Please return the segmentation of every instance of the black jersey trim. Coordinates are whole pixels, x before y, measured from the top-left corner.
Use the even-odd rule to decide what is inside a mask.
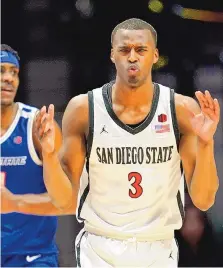
[[[85,220],[79,215],[81,215],[81,211],[83,207],[85,201],[89,192],[90,187],[89,184],[89,160],[91,152],[93,142],[94,130],[94,102],[93,93],[94,92],[90,91],[88,93],[89,112],[89,131],[87,139],[87,144],[86,163],[86,170],[88,174],[88,183],[83,193],[80,198],[80,202],[79,203],[77,216],[78,220],[83,221]]]
[[[151,122],[155,114],[158,104],[160,92],[160,88],[158,84],[154,84],[154,92],[151,109],[145,120],[141,123],[138,127],[132,128],[128,125],[124,124],[117,116],[114,111],[112,107],[112,103],[109,97],[111,94],[111,92],[112,86],[114,82],[110,82],[112,83],[105,84],[102,89],[102,92],[105,106],[108,113],[114,122],[120,127],[131,134],[133,134],[134,135],[139,133],[145,129]]]
[[[176,142],[178,152],[179,152],[180,136],[180,134],[177,120],[175,104],[175,99],[174,90],[172,89],[170,89],[170,105],[172,120],[173,126]]]
[[[177,197],[177,201],[180,213],[182,220],[183,223],[185,217],[185,213],[183,204],[181,195],[180,190],[178,190]],[[180,163],[181,175],[181,180],[183,175],[184,178],[184,184],[185,182],[185,177],[183,167],[182,162]],[[185,189],[184,190],[185,192]]]
[[[91,151],[92,147],[94,132],[94,101],[93,92],[91,91],[89,91],[88,94],[89,113],[89,131],[87,139],[87,158],[91,157],[90,156]]]
[[[181,195],[179,190],[178,189],[177,197],[177,201],[180,213],[182,220],[183,223],[185,217],[184,208],[182,201]]]
[[[86,232],[87,231],[84,231],[80,238],[79,242],[77,243],[76,250],[77,267],[81,267],[80,254],[81,256],[81,241]]]

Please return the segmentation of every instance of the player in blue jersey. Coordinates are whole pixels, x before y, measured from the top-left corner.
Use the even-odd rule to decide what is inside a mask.
[[[20,103],[15,103],[14,99],[16,95],[19,84],[19,58],[17,52],[7,45],[1,45],[1,136],[0,140],[1,146],[1,244],[1,267],[57,267],[57,248],[55,242],[55,235],[57,227],[57,217],[53,215],[67,214],[74,214],[74,210],[60,211],[53,205],[47,193],[43,177],[44,169],[44,161],[42,165],[42,147],[35,134],[35,124],[36,120],[40,114],[36,108]],[[61,133],[59,128],[54,121],[55,129],[55,141],[57,152],[61,143]]]

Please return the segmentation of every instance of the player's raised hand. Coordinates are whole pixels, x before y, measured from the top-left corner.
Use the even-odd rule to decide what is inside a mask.
[[[15,195],[8,190],[4,185],[5,184],[1,181],[0,189],[1,191],[1,212],[2,214],[7,213],[11,213],[17,211],[17,201]]]
[[[206,90],[204,94],[200,91],[196,91],[195,94],[197,98],[201,108],[201,113],[195,115],[191,110],[187,103],[188,102],[184,102],[184,106],[188,112],[188,116],[194,131],[201,140],[205,142],[208,142],[213,139],[214,134],[215,134],[220,118],[220,107],[217,99],[213,99],[210,93]]]
[[[42,151],[47,153],[51,153],[54,152],[55,148],[55,134],[54,115],[54,105],[50,104],[48,110],[47,110],[46,106],[43,106],[38,114],[37,114],[35,122],[35,133],[42,147]]]

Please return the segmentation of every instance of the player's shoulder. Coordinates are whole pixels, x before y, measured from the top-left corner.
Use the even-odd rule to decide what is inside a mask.
[[[18,102],[18,104],[20,108],[29,112],[30,111],[34,111],[38,110],[38,108],[31,105],[26,104],[21,102]]]
[[[89,100],[93,97],[93,93],[101,89],[99,88],[95,88],[85,94],[81,94],[74,97],[70,100],[68,104],[64,113],[63,120],[63,129],[64,131],[68,131],[72,133],[75,130],[86,134],[88,130],[89,126],[89,104],[91,100]]]
[[[182,94],[176,93],[175,94],[175,102],[176,112],[179,113],[185,113],[185,108],[184,104],[186,101],[187,106],[190,107],[190,108],[195,114],[200,112],[200,107],[197,101],[193,98]]]
[[[88,123],[88,94],[82,94],[74,97],[70,100],[65,110],[63,117],[62,123],[63,129],[63,133],[67,133],[70,134],[78,132],[84,132],[87,127]]]
[[[177,93],[175,89],[164,85],[159,83],[156,83],[159,87],[161,93],[161,97],[165,92],[167,96],[168,95],[171,93],[173,93],[175,104],[175,106],[179,108],[183,107],[183,102],[185,101],[189,103],[189,105],[191,105],[195,107],[197,107],[198,104],[197,104],[196,100],[191,97],[181,94]]]
[[[102,87],[97,87],[99,88],[95,88],[89,91],[85,94],[81,94],[74,97],[70,100],[67,106],[67,109],[70,110],[77,112],[83,112],[89,108],[89,104],[90,98],[94,95],[92,94],[97,94],[98,92],[102,92]]]
[[[65,113],[67,114],[84,115],[88,109],[88,94],[81,94],[72,98],[69,102],[66,108]]]
[[[155,83],[155,85],[157,85],[161,91],[168,91],[169,93],[170,87],[164,85],[159,83]]]
[[[39,111],[38,108],[27,104],[25,104],[21,102],[17,102],[18,106],[18,108],[20,111],[21,116],[25,118],[34,117],[38,112]]]
[[[177,121],[179,129],[181,134],[189,133],[193,133],[191,131],[191,125],[188,118],[188,113],[187,109],[184,104],[185,101],[187,106],[187,107],[196,114],[198,114],[200,111],[200,107],[196,100],[194,98],[180,94],[176,93],[175,96],[175,106]]]
[[[169,102],[170,99],[172,99],[172,93],[174,93],[174,90],[171,88],[162,84],[158,83],[154,83],[154,84],[156,95],[159,100],[160,101],[164,103]]]

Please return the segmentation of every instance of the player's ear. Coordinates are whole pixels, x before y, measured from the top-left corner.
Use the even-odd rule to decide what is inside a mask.
[[[157,48],[155,50],[153,62],[154,64],[158,62],[159,56],[159,52]]]
[[[111,61],[114,63],[114,51],[112,47],[111,51],[110,56]]]

